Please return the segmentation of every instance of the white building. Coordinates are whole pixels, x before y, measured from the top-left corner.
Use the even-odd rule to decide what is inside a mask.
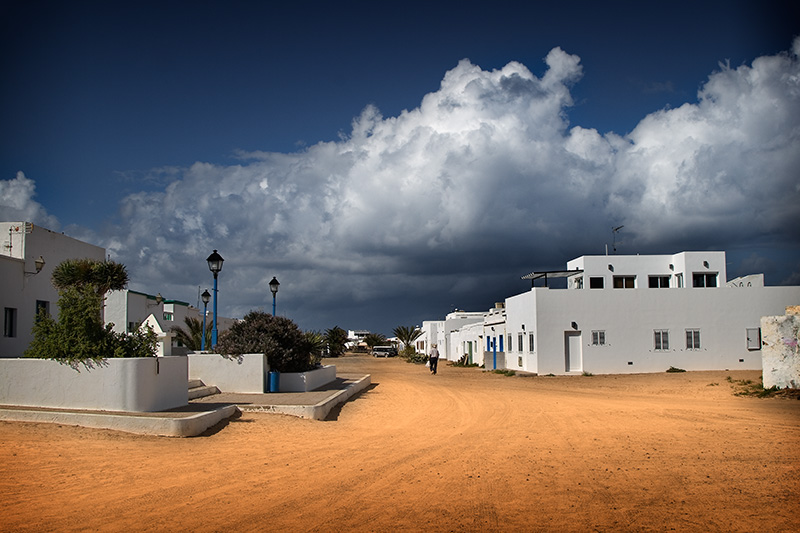
[[[105,249],[26,222],[0,222],[0,304],[4,315],[3,335],[0,339],[0,357],[18,358],[22,356],[33,338],[32,329],[38,309],[43,308],[57,320],[58,316],[57,303],[59,296],[51,281],[53,269],[65,260],[86,258],[98,261],[105,261]],[[130,290],[107,292],[104,304],[104,321],[115,323],[114,330],[120,332],[133,332],[151,313],[157,318],[163,330],[168,332],[173,325],[185,328],[184,318],[189,315],[202,320],[202,311],[182,301],[166,299]],[[222,332],[235,323],[234,319],[218,317],[218,331]],[[208,321],[213,318],[209,312]]]
[[[760,317],[781,314],[787,306],[800,303],[800,287],[764,287],[763,276],[749,276],[726,282],[725,252],[683,252],[671,255],[625,256],[583,256],[568,262],[566,271],[531,273],[523,278],[533,280],[560,277],[568,277],[567,289],[533,288],[528,292],[506,299],[505,346],[498,345],[498,352],[504,352],[504,368],[541,374],[662,372],[671,367],[689,370],[736,369],[761,369]]]
[[[87,258],[100,261],[105,260],[105,249],[26,222],[0,222],[0,306],[4,315],[3,335],[0,339],[0,357],[21,358],[33,338],[32,329],[38,309],[43,309],[57,319],[58,313],[57,303],[58,293],[51,283],[52,270],[65,259]]]

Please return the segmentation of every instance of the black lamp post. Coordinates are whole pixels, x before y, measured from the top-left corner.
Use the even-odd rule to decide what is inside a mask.
[[[280,285],[275,276],[269,283],[270,292],[271,290],[273,297],[273,317],[276,313],[276,295],[278,291]]]
[[[206,329],[206,324],[207,306],[210,300],[211,296],[207,289],[200,295],[204,304],[203,324],[202,328],[201,339],[201,351],[205,351]]]
[[[213,250],[213,253],[207,258],[208,266],[214,277],[214,286],[213,290],[214,294],[213,313],[212,345],[212,349],[217,343],[217,336],[218,332],[217,325],[217,294],[218,290],[217,286],[218,282],[218,275],[222,268],[224,260],[217,252],[217,250]]]

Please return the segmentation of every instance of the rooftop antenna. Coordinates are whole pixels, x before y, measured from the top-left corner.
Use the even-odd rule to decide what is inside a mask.
[[[612,227],[613,243],[613,252],[615,255],[617,251],[616,246],[616,235],[624,226],[625,225],[621,225],[617,227]]]

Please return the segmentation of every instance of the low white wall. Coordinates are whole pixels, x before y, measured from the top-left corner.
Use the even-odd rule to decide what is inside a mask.
[[[189,379],[201,379],[204,384],[216,386],[220,391],[227,392],[258,393],[267,392],[267,374],[269,370],[266,354],[245,354],[237,358],[230,359],[218,354],[188,354],[188,373]]]
[[[762,343],[763,387],[768,388],[775,386],[779,388],[800,388],[800,316],[796,313],[800,312],[800,305],[788,309],[794,313],[783,316],[761,317]]]
[[[0,359],[0,404],[6,405],[114,411],[152,412],[188,405],[187,370],[187,361],[185,357],[153,357],[149,358],[112,358],[88,367],[81,364],[74,368],[53,360],[39,359]]]
[[[280,373],[279,392],[305,392],[313,390],[332,382],[336,379],[336,369],[335,365],[327,365],[311,371],[300,373]]]

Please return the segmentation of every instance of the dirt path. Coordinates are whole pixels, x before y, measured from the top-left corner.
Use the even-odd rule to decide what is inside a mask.
[[[363,356],[335,360],[339,371],[371,373],[373,386],[322,423],[278,415],[248,414],[206,436],[187,439],[144,437],[109,431],[40,424],[0,423],[0,531],[134,530],[139,531],[419,531],[596,531],[625,530],[798,531],[800,524],[800,400],[734,397],[726,377],[758,379],[758,372],[713,372],[627,376],[513,377],[440,365],[439,376],[398,359],[378,360]]]

